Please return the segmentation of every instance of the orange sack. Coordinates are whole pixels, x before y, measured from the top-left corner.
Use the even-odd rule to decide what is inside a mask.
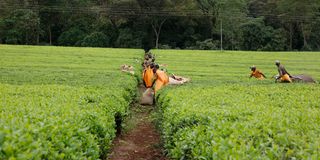
[[[165,72],[160,70],[157,70],[156,73],[157,78],[155,84],[156,82],[154,90],[155,92],[155,93],[164,86],[168,84],[169,82],[169,78]]]
[[[144,81],[147,88],[151,88],[153,83],[154,75],[153,70],[149,67],[151,66],[148,66],[143,73],[143,81]]]
[[[289,75],[287,74],[283,74],[285,75],[281,76],[280,81],[283,82],[287,82],[291,83],[292,81]]]

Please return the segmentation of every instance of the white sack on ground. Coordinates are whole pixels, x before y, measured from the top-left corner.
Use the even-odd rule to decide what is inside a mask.
[[[153,95],[154,97],[153,90],[150,88],[148,88],[142,95],[141,99],[140,100],[140,104],[143,105],[152,105],[153,103]]]

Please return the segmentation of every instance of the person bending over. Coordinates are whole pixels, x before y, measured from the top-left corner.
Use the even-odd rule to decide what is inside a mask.
[[[169,78],[165,71],[159,69],[159,65],[157,64],[156,64],[153,69],[153,72],[155,76],[155,79],[153,83],[155,83],[154,89],[154,93],[155,93],[163,87],[167,85],[169,82]]]
[[[292,77],[287,71],[283,65],[281,65],[279,60],[277,60],[275,61],[275,65],[276,65],[278,69],[278,72],[279,76],[275,79],[278,80],[281,82],[291,83],[292,81],[291,77],[292,79]]]
[[[252,72],[249,78],[254,77],[260,80],[262,80],[266,78],[266,76],[259,70],[255,68],[257,67],[254,66],[250,67],[250,68]]]

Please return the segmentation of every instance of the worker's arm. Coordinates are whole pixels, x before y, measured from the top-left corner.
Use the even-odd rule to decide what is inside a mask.
[[[286,75],[287,73],[289,77],[292,78],[292,76],[287,72],[285,68],[282,69],[285,71],[283,71]]]
[[[261,71],[260,73],[265,79],[266,77]]]
[[[153,87],[158,77],[156,73],[155,74],[155,78],[153,80],[152,85]]]
[[[280,67],[278,67],[278,72],[279,76],[276,78],[277,80],[281,78],[283,75],[282,71]]]
[[[251,75],[250,74],[249,78],[252,78],[253,74],[252,72]]]

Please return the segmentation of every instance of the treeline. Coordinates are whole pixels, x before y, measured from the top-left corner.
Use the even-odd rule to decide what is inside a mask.
[[[218,49],[222,46],[225,50],[267,50],[271,51],[312,50],[320,50],[320,0],[314,0],[40,0],[0,0],[0,43],[5,44],[59,45],[64,46],[118,47],[129,48],[162,48],[185,49]]]

